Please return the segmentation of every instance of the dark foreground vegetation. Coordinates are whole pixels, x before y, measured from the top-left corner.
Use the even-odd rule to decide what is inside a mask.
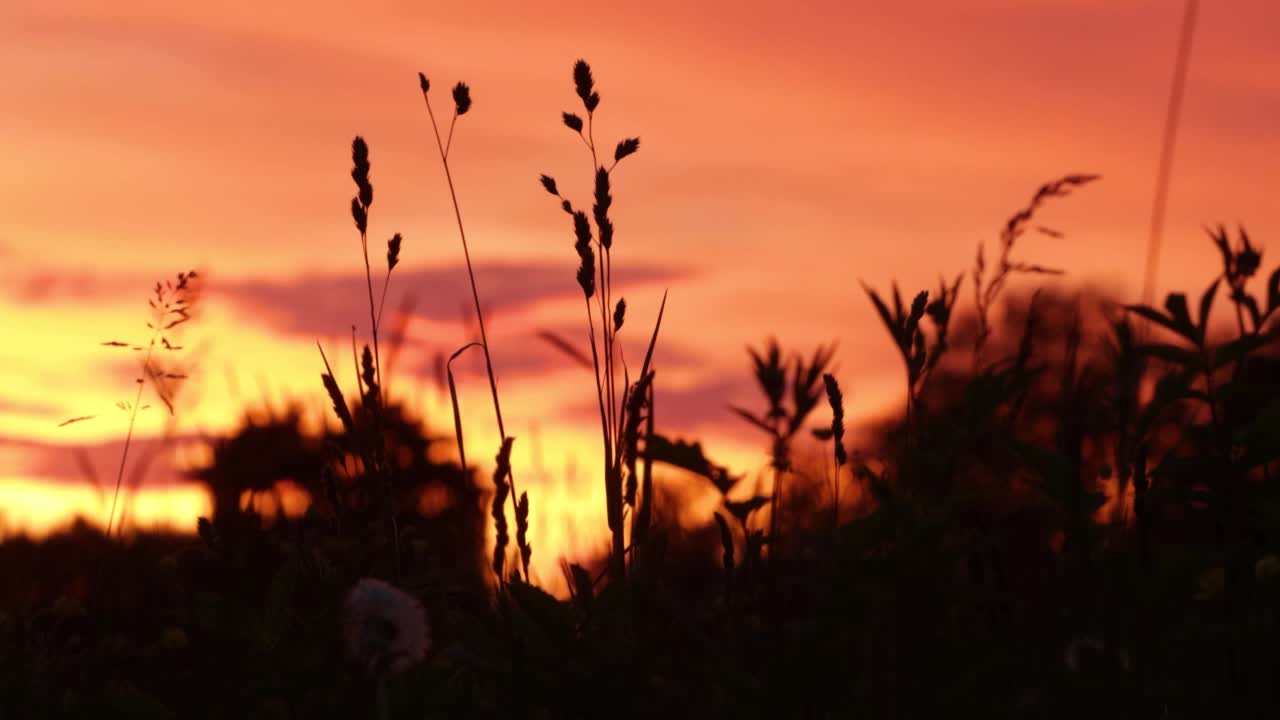
[[[794,354],[770,342],[750,353],[762,400],[724,416],[757,427],[771,459],[764,491],[706,457],[700,445],[661,433],[660,314],[647,328],[612,297],[612,181],[618,162],[638,151],[636,138],[599,152],[591,123],[601,100],[586,63],[578,63],[573,82],[586,114],[562,117],[593,157],[592,208],[579,210],[547,175],[540,181],[571,220],[592,347],[574,355],[590,368],[600,413],[610,550],[594,564],[563,566],[571,597],[559,600],[529,581],[529,492],[518,492],[505,440],[491,472],[475,472],[460,453],[466,419],[455,405],[456,442],[435,439],[383,390],[379,301],[367,249],[372,192],[368,146],[358,137],[353,147],[354,215],[369,280],[370,339],[359,359],[360,387],[340,389],[326,357],[320,360],[337,430],[311,435],[294,412],[250,418],[236,435],[217,441],[210,463],[195,473],[215,497],[213,517],[190,520],[198,535],[121,537],[82,525],[38,543],[13,538],[0,548],[0,718],[39,717],[1027,717],[1269,717],[1280,709],[1280,554],[1280,271],[1266,273],[1261,252],[1244,233],[1213,229],[1204,248],[1222,259],[1206,290],[1169,296],[1162,307],[1128,306],[1106,295],[1047,288],[1027,296],[1002,292],[1013,277],[1056,272],[1015,258],[1040,206],[1094,182],[1077,174],[1046,184],[1002,229],[995,252],[928,292],[864,289],[903,359],[902,413],[871,432],[843,427],[843,394],[857,391],[857,378],[832,375],[834,348]],[[241,501],[286,479],[303,486],[313,502],[301,517],[259,516]],[[429,80],[419,77],[446,174],[454,129],[472,104],[466,84],[452,89],[453,119],[436,124]],[[669,520],[689,491],[721,493],[722,507],[704,528],[680,527]],[[154,329],[141,376],[163,399],[181,375],[151,362],[177,343]],[[624,324],[649,340],[650,354],[623,364],[616,343]],[[828,463],[801,463],[799,443],[824,443]],[[384,289],[402,252],[398,233],[388,243]],[[488,354],[477,289],[478,343],[463,348]],[[499,387],[490,367],[495,420],[503,438]],[[162,313],[187,307],[157,287]]]

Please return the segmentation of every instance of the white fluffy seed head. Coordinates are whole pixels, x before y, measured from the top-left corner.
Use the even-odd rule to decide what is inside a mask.
[[[381,580],[366,578],[359,581],[347,594],[344,609],[344,634],[348,650],[353,658],[372,674],[397,674],[405,671],[424,658],[431,645],[431,633],[424,609],[417,598]]]

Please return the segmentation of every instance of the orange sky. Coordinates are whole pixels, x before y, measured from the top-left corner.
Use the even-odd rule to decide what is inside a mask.
[[[405,234],[405,250],[388,306],[410,291],[419,303],[397,382],[443,431],[449,423],[430,368],[433,354],[464,343],[467,298],[452,211],[416,84],[421,69],[441,92],[459,78],[471,84],[475,107],[459,124],[451,158],[486,304],[495,364],[516,444],[517,471],[528,477],[536,444],[546,472],[543,503],[532,490],[535,530],[589,522],[597,509],[589,377],[531,337],[535,328],[582,332],[570,227],[536,180],[545,171],[584,203],[589,160],[558,114],[576,108],[569,71],[578,56],[591,61],[603,97],[597,129],[605,144],[639,134],[642,150],[614,175],[615,266],[625,273],[633,340],[648,332],[664,287],[671,293],[659,351],[659,411],[667,433],[698,436],[744,472],[764,463],[763,448],[723,410],[726,402],[756,403],[743,348],[773,333],[797,349],[839,339],[841,378],[856,415],[874,412],[897,400],[898,367],[857,281],[934,288],[938,272],[957,273],[1042,181],[1070,172],[1100,172],[1105,180],[1047,208],[1043,222],[1068,233],[1067,239],[1029,238],[1024,255],[1068,270],[1070,281],[1100,283],[1135,296],[1182,3],[1150,0],[1011,0],[771,3],[454,3],[74,2],[9,0],[0,14],[0,323],[0,527],[35,526],[99,507],[68,448],[96,448],[96,472],[106,475],[126,419],[111,407],[131,390],[129,369],[99,341],[139,338],[150,283],[192,266],[208,273],[205,312],[188,337],[199,364],[179,406],[177,433],[191,435],[230,428],[244,405],[298,398],[321,410],[315,337],[337,349],[353,321],[363,331],[358,241],[348,213],[351,136],[369,139],[376,193],[370,235]],[[1280,3],[1242,0],[1202,6],[1174,172],[1159,289],[1207,283],[1216,259],[1200,228],[1204,222],[1244,222],[1261,244],[1280,234],[1280,206],[1275,201],[1280,119]],[[475,457],[491,457],[496,446],[483,383],[473,366],[462,395]],[[139,432],[153,438],[165,425],[161,412],[143,412]],[[202,503],[188,494],[168,507],[188,518]],[[157,463],[148,481],[161,484],[181,458]],[[58,429],[63,418],[102,412],[98,420]]]

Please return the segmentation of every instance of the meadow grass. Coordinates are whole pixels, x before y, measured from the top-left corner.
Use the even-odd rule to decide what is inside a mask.
[[[697,440],[664,435],[655,414],[655,348],[666,306],[664,295],[639,372],[632,378],[618,336],[634,324],[612,286],[614,171],[640,144],[625,138],[602,160],[593,131],[600,98],[590,66],[579,60],[571,76],[587,118],[566,111],[561,119],[592,155],[592,208],[578,209],[547,174],[539,180],[571,220],[591,354],[558,340],[590,372],[600,421],[609,549],[596,563],[562,564],[570,597],[557,599],[529,578],[529,495],[516,489],[476,281],[449,163],[454,129],[473,104],[468,85],[457,83],[447,132],[435,121],[426,76],[418,77],[452,199],[481,336],[446,361],[458,458],[440,460],[428,430],[385,390],[379,335],[385,296],[404,238],[391,236],[381,294],[375,291],[367,238],[373,189],[369,147],[359,136],[352,144],[353,219],[359,233],[370,324],[368,345],[351,340],[358,392],[349,399],[320,343],[324,387],[340,427],[313,438],[292,415],[251,423],[217,444],[210,464],[195,473],[221,498],[297,475],[313,500],[303,516],[266,518],[231,501],[198,522],[197,538],[142,536],[127,544],[83,526],[39,544],[17,539],[0,544],[0,569],[36,580],[0,588],[0,714],[156,716],[524,716],[930,717],[977,714],[1016,717],[1263,715],[1275,708],[1280,633],[1280,379],[1280,268],[1265,275],[1262,252],[1244,230],[1208,229],[1223,269],[1195,299],[1172,292],[1161,308],[1044,285],[1029,293],[1012,283],[1020,275],[1039,282],[1060,272],[1013,256],[1025,234],[1064,235],[1034,224],[1039,207],[1097,179],[1077,173],[1044,184],[1001,226],[994,263],[980,246],[974,267],[911,297],[862,288],[904,363],[903,411],[870,428],[848,426],[844,399],[859,383],[836,368],[834,344],[798,353],[773,340],[748,349],[748,368],[761,392],[760,408],[726,407],[725,421],[743,420],[763,433],[769,454],[767,488],[713,460]],[[471,347],[483,350],[501,443],[489,482],[468,467],[451,361]],[[719,504],[704,526],[684,527],[670,519],[692,493],[715,493]],[[111,581],[85,573],[84,548],[96,552]],[[1213,321],[1221,297],[1230,304],[1231,327]],[[973,283],[973,305],[960,305],[964,277]],[[429,513],[418,511],[427,496],[443,498]],[[486,522],[493,522],[495,544],[484,546]],[[158,330],[149,347],[172,345]]]

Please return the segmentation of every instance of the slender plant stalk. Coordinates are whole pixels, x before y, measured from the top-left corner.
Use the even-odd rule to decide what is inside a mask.
[[[1151,213],[1142,299],[1143,305],[1150,305],[1152,300],[1164,225],[1168,191],[1186,78],[1196,23],[1198,0],[1188,0],[1184,16],[1180,41],[1165,122],[1157,176],[1156,190]]]
[[[468,472],[460,410],[457,396],[456,385],[452,371],[451,363],[467,350],[471,348],[480,346],[480,344],[472,342],[465,345],[453,353],[446,363],[446,375],[449,389],[455,427],[455,433],[459,454],[461,467],[464,473]]]
[[[601,317],[604,358],[604,379],[603,383],[606,427],[606,438],[613,438],[617,436],[619,426],[616,401],[616,372],[614,366],[614,330],[610,317],[611,297],[611,248],[606,248],[598,237],[597,244],[600,250],[598,303]],[[588,111],[587,145],[591,152],[593,182],[600,167],[594,139],[594,111]],[[616,472],[617,463],[614,459],[617,453],[617,444],[611,447],[606,439],[605,456],[605,473],[607,483]]]
[[[361,232],[362,253],[366,271],[366,277],[375,361],[375,377],[378,387],[378,405],[381,406],[385,400],[382,390],[382,381],[380,373],[380,358],[377,309],[372,288],[371,269],[368,252],[367,233]]]
[[[644,547],[651,524],[651,518],[653,498],[653,486],[652,475],[653,457],[650,449],[655,432],[655,408],[653,383],[651,381],[647,388],[647,411],[645,437],[645,455],[643,459],[643,471],[641,489],[641,499],[636,518],[636,527],[640,533],[633,529],[632,538],[632,544]],[[642,558],[647,556],[647,549],[643,553]]]
[[[137,382],[138,386],[131,412],[129,424],[118,470],[111,508],[106,529],[106,538],[110,538],[128,455],[140,402],[145,384],[140,377]],[[158,322],[150,341],[147,354],[144,359],[144,371],[149,366],[160,331],[160,325]]]
[[[401,557],[398,526],[394,504],[394,492],[392,475],[387,465],[385,455],[385,439],[383,423],[383,409],[385,399],[382,381],[378,332],[377,306],[374,299],[371,269],[368,252],[367,232],[361,231],[362,256],[365,266],[374,355],[375,380],[377,387],[377,393],[372,414],[375,436],[372,451],[372,457],[375,466],[372,471],[383,474],[387,521],[392,535],[396,578],[398,582],[401,577]],[[357,378],[361,374],[357,365]]]
[[[480,301],[459,204],[448,161],[448,151],[440,136],[432,108],[427,93],[423,91],[423,99],[428,111],[449,190],[461,241],[481,337],[480,344],[483,351],[499,433],[504,443],[507,438],[503,421],[495,375],[492,364]],[[514,480],[514,471],[508,473],[512,511],[516,511],[519,496]],[[528,579],[528,567],[524,568],[526,580]]]
[[[838,459],[833,461],[833,510],[834,528],[838,530],[840,519],[840,499],[839,495],[840,489],[840,468]]]
[[[612,469],[614,465],[610,438],[609,415],[605,407],[605,392],[601,377],[599,354],[595,337],[594,324],[589,298],[585,298],[589,328],[589,334],[602,428],[602,435],[605,469],[607,523],[610,529],[613,546],[610,565],[611,573],[620,578],[623,571],[623,563],[624,541],[621,530],[621,488],[614,482],[615,474]]]

